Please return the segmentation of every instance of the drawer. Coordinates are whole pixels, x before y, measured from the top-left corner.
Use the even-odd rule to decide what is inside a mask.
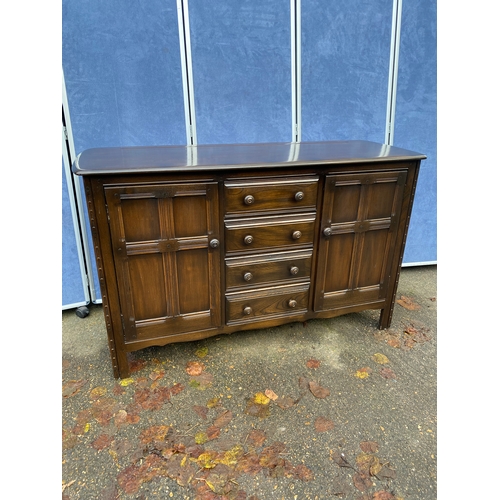
[[[258,211],[280,210],[304,208],[309,209],[316,208],[318,177],[311,176],[288,179],[273,178],[235,181],[226,181],[224,185],[225,211],[226,215]]]
[[[285,281],[310,279],[312,251],[299,251],[272,253],[256,255],[251,257],[238,257],[226,259],[226,290],[243,287],[247,288],[258,285],[280,281]]]
[[[295,215],[286,217],[280,216],[272,216],[230,220],[225,222],[225,238],[226,252],[248,251],[279,247],[286,247],[289,249],[294,246],[305,245],[309,245],[313,244],[314,229],[316,214],[305,214],[300,216]]]
[[[253,292],[242,292],[226,295],[226,311],[228,324],[251,322],[261,319],[261,320],[270,319],[274,317],[284,317],[298,314],[302,314],[307,311],[309,291],[309,284],[300,286],[287,286],[267,288],[263,288]]]

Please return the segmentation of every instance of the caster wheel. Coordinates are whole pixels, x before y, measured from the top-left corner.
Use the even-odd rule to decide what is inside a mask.
[[[89,307],[83,306],[76,308],[76,315],[81,318],[84,318],[88,316],[90,312],[88,308]]]

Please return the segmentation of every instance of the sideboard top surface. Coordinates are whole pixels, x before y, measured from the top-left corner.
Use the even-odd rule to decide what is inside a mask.
[[[79,154],[73,165],[73,173],[80,175],[94,175],[128,173],[189,172],[215,170],[226,171],[242,170],[250,168],[285,167],[312,165],[391,161],[418,160],[426,159],[426,155],[384,144],[366,141],[329,141],[320,142],[265,143],[185,146],[155,146],[100,148],[88,149]]]

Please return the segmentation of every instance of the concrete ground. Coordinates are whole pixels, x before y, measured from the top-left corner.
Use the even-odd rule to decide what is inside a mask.
[[[142,499],[245,500],[267,499],[430,500],[437,498],[437,392],[436,265],[402,269],[391,329],[382,332],[377,329],[379,311],[367,311],[327,320],[317,320],[161,347],[149,348],[133,354],[131,379],[120,381],[113,379],[101,306],[90,306],[90,316],[81,319],[71,310],[62,312],[62,479],[63,499]]]

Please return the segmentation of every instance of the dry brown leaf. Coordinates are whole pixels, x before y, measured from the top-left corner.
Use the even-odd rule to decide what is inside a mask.
[[[371,480],[369,475],[364,473],[358,472],[354,474],[353,479],[354,484],[357,489],[362,492],[372,487],[372,480]]]
[[[314,425],[317,432],[325,432],[330,430],[334,428],[334,424],[333,421],[327,418],[321,416],[316,418]]]
[[[248,438],[248,440],[256,447],[261,447],[264,442],[266,438],[266,436],[265,432],[261,430],[254,429],[249,433]]]
[[[381,376],[386,379],[396,379],[396,376],[393,370],[389,369],[391,368],[383,367],[385,368],[381,368],[380,373]]]
[[[196,361],[191,361],[187,363],[185,370],[189,375],[194,376],[199,376],[204,371],[205,367],[205,366],[202,362]]]
[[[215,419],[214,424],[217,427],[222,428],[227,426],[232,419],[233,417],[232,411],[228,410],[222,413]]]
[[[267,397],[272,400],[275,401],[278,399],[278,395],[272,390],[270,389],[266,389],[265,392],[264,392]]]
[[[360,447],[363,452],[367,454],[374,453],[378,452],[378,443],[374,441],[364,441],[360,443]]]
[[[73,396],[79,392],[82,387],[86,384],[87,380],[81,379],[79,380],[71,380],[64,384],[62,388],[62,394],[64,398],[68,398]]]
[[[316,369],[320,367],[321,361],[320,361],[316,359],[312,358],[307,361],[306,366],[311,369]]]
[[[193,409],[202,419],[206,419],[207,418],[208,408],[203,406],[194,405],[193,408]]]
[[[314,381],[310,381],[309,384],[309,388],[311,392],[316,398],[323,399],[330,395],[330,390],[321,386],[316,382]]]

